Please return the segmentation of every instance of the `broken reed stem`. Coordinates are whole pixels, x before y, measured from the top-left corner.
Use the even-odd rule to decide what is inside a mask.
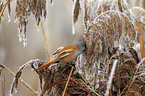
[[[2,68],[2,74],[3,72],[2,77],[2,95],[5,96],[5,70],[6,69]]]
[[[0,14],[0,19],[2,15],[6,6],[8,2],[8,0],[7,0],[3,7],[3,8]]]
[[[32,92],[37,96],[39,96],[39,94],[32,88],[25,82],[23,81],[24,80],[19,78],[19,81]],[[16,76],[13,72],[8,69],[9,68],[4,67],[3,69],[4,69],[9,72],[12,76],[16,77]]]
[[[47,41],[44,28],[43,25],[42,19],[41,21],[41,26],[44,39],[45,47],[46,48],[47,60],[50,61],[50,58],[48,50]]]
[[[143,59],[145,56],[145,55],[144,52],[145,54],[144,50],[145,52],[144,48],[143,35],[142,28],[143,30],[142,25],[138,20],[138,26],[139,36],[140,48],[141,54]]]
[[[132,85],[135,79],[135,76],[140,66],[145,60],[145,58],[144,58],[137,64],[138,66],[136,70],[132,79],[132,81],[129,86],[128,89],[129,92],[130,88]]]
[[[95,96],[101,96],[97,93],[86,84],[85,83],[84,81],[81,81],[84,85],[94,93],[97,95]]]
[[[62,96],[64,96],[69,82],[71,76],[74,68],[74,66],[72,66],[69,76],[64,89],[63,94]]]
[[[109,80],[107,86],[106,93],[105,91],[105,96],[109,96],[109,92],[112,85],[112,82],[114,75],[117,64],[118,60],[116,59],[113,64],[113,65],[110,75]]]

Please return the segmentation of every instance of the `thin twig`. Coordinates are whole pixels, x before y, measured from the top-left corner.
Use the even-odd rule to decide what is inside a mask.
[[[135,75],[136,75],[138,70],[140,66],[145,60],[145,58],[144,58],[137,64],[138,66],[132,79],[132,81],[129,86],[128,89],[129,92],[130,88],[132,85],[135,79]]]
[[[2,92],[3,96],[5,96],[5,71],[3,67],[2,70],[2,74],[3,72],[2,77],[3,77],[2,82]]]
[[[117,64],[118,60],[116,59],[113,64],[113,65],[110,75],[109,80],[107,85],[107,89],[105,93],[105,96],[109,96],[109,92],[112,85],[112,82],[115,71]]]
[[[0,19],[1,17],[1,16],[3,13],[6,6],[8,2],[8,0],[7,0],[3,7],[3,8],[0,14]]]
[[[50,56],[49,55],[47,43],[47,39],[45,34],[45,30],[44,29],[42,19],[41,21],[41,26],[43,34],[44,40],[46,51],[47,56],[47,60],[50,61]]]
[[[64,89],[63,94],[62,96],[64,96],[69,82],[71,76],[74,68],[74,66],[72,66],[68,79]]]
[[[119,96],[123,96],[122,95],[124,92],[128,87],[128,85],[126,85],[126,86],[119,95]],[[117,94],[117,96],[118,96],[118,95]]]
[[[85,86],[98,96],[101,96],[97,93],[86,84],[85,83],[84,81],[81,81]]]
[[[23,81],[24,80],[19,78],[19,81],[32,92],[37,96],[39,96],[39,94],[32,88],[25,82]],[[10,73],[11,75],[15,77],[16,76],[13,72],[8,69],[9,68],[4,67],[4,69]]]

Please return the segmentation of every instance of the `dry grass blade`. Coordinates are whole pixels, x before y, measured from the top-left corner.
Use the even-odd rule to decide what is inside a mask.
[[[52,4],[54,1],[55,0],[50,0],[50,4]]]
[[[44,16],[45,19],[46,15],[46,0],[37,0],[36,3],[36,7],[37,5],[36,9],[35,16],[37,23],[38,26],[40,22],[42,16]]]
[[[123,12],[123,8],[121,7],[124,7],[120,4],[123,3],[121,1],[123,0],[118,0],[118,3],[119,9],[122,13]]]
[[[2,78],[3,76],[2,83],[2,95],[5,96],[5,71],[3,67],[2,69],[2,74],[3,72]]]
[[[113,66],[111,70],[110,76],[107,84],[107,88],[105,94],[105,96],[109,96],[109,93],[112,86],[112,82],[113,78],[116,68],[118,60],[115,60],[113,64]]]
[[[2,11],[3,7],[3,2],[1,2],[0,7],[0,13]],[[0,24],[1,22],[1,16],[0,18]]]
[[[75,34],[75,23],[77,22],[80,12],[80,8],[81,10],[80,6],[80,2],[79,1],[81,0],[76,0],[72,2],[74,3],[73,6],[73,13],[72,26],[72,34]]]
[[[81,81],[82,83],[94,93],[97,95],[95,96],[101,96],[93,90],[87,85],[86,86],[85,82]]]
[[[11,8],[10,4],[11,0],[8,0],[8,7],[7,5],[9,15],[10,15],[11,9]]]
[[[19,79],[21,76],[23,68],[24,70],[25,65],[21,67],[15,76],[15,79],[13,83],[12,82],[11,93],[13,94],[14,89],[17,89]]]
[[[9,0],[7,0],[4,5],[2,10],[0,14],[0,19],[2,15],[7,4]]]
[[[63,95],[61,96],[64,96],[69,82],[71,76],[74,68],[74,66],[72,66],[68,79],[64,89]]]
[[[2,96],[5,96],[5,68],[4,70],[5,66],[1,64],[0,65],[0,76],[2,72]]]
[[[84,10],[85,8],[84,12],[85,10],[84,15],[84,21],[85,29],[87,29],[87,25],[88,26],[86,21],[88,21],[88,18],[87,9],[86,5],[87,7],[87,0],[85,0],[84,3]]]
[[[49,55],[47,43],[47,39],[45,34],[45,30],[44,29],[42,19],[41,22],[41,26],[44,39],[45,47],[46,48],[47,60],[50,61],[50,56]]]
[[[138,53],[132,48],[128,48],[130,49],[128,50],[132,55],[134,59],[135,59],[138,64],[139,62],[140,61],[138,57]]]
[[[78,19],[78,18],[80,11],[80,4],[79,0],[75,0],[74,4],[75,2],[74,6],[73,15],[73,23],[75,24]]]

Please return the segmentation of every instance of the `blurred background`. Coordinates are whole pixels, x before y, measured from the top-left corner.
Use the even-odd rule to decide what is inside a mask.
[[[15,21],[15,6],[16,1],[12,0],[11,7],[11,15],[12,16],[8,17],[7,12],[7,6],[4,12],[4,17],[1,24],[0,25],[0,63],[5,65],[7,67],[13,72],[16,73],[19,69],[20,65],[21,66],[30,60],[36,59],[45,60],[47,61],[46,50],[45,50],[43,34],[42,33],[41,26],[38,27],[35,18],[32,16],[29,17],[27,29],[27,46],[25,47],[23,46],[23,42],[19,42],[18,31],[17,24]],[[83,28],[82,17],[84,16],[79,16],[78,22],[76,24],[76,34],[72,36],[72,11],[73,5],[72,0],[54,0],[54,4],[52,6],[48,1],[50,0],[47,0],[47,16],[45,20],[43,22],[44,29],[47,37],[48,49],[51,58],[49,59],[52,59],[52,53],[59,47],[74,44],[78,41],[82,33],[84,32]],[[32,71],[30,67],[26,67],[23,72],[22,75],[22,79],[33,88],[38,91],[39,86],[38,75],[33,71]],[[18,88],[18,92],[13,96],[33,96],[35,95],[31,92],[23,85],[19,82]],[[6,77],[5,82],[5,91],[6,96],[8,96],[10,88],[10,86],[13,80],[13,76],[12,76],[7,72],[5,72]],[[141,4],[141,7],[145,8],[142,3],[145,3],[145,0],[128,0],[128,2],[132,2],[129,4],[132,6],[140,6]],[[0,82],[0,96],[2,95],[2,82]]]

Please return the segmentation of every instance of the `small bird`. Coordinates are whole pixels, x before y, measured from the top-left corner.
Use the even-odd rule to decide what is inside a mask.
[[[53,54],[57,54],[55,58],[47,63],[41,66],[36,69],[35,70],[35,71],[39,71],[51,65],[51,64],[60,62],[65,63],[70,63],[77,58],[77,56],[84,52],[86,47],[86,43],[84,42],[79,42],[75,45],[72,45],[64,47],[61,49],[58,50]]]

